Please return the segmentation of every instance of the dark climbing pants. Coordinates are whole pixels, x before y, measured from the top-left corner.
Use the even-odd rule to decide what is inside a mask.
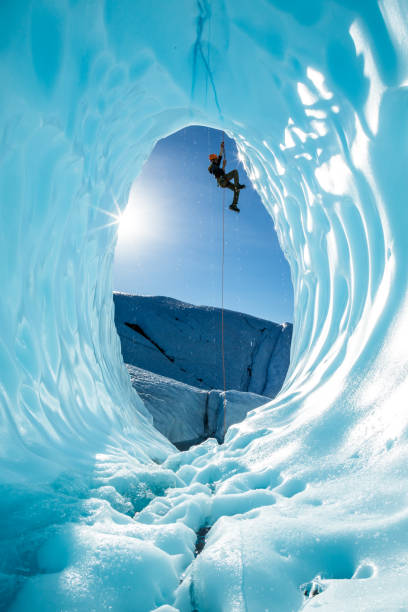
[[[237,206],[239,195],[239,187],[238,189],[239,181],[239,177],[238,170],[234,169],[218,179],[218,183],[220,187],[224,188],[228,188],[234,191],[234,198],[232,204]],[[234,183],[229,182],[233,178]]]

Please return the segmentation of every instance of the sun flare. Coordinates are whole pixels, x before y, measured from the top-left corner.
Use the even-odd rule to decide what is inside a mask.
[[[148,240],[153,240],[156,236],[157,223],[155,218],[154,209],[149,199],[149,194],[138,191],[132,188],[126,208],[121,214],[118,219],[118,247],[126,247],[132,244],[144,242]]]

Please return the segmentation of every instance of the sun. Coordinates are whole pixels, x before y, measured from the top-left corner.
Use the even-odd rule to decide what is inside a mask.
[[[149,225],[150,221],[146,209],[141,207],[140,203],[134,202],[130,202],[127,206],[123,213],[119,216],[118,239],[119,242],[125,242],[128,240],[132,240],[136,238],[144,238],[149,232]]]
[[[127,248],[131,245],[134,246],[139,243],[145,243],[155,239],[157,232],[157,225],[154,212],[154,208],[149,201],[149,193],[132,188],[130,194],[127,206],[119,218],[118,223],[118,248],[122,249]]]

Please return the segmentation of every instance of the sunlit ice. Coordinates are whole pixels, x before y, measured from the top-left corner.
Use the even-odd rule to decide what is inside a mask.
[[[394,612],[407,609],[407,361],[408,307],[406,173],[408,111],[407,82],[408,68],[406,3],[400,0],[288,2],[245,1],[161,3],[159,12],[140,2],[0,2],[2,93],[1,101],[0,232],[2,302],[0,310],[1,532],[0,609],[25,610],[233,610]],[[112,295],[112,243],[131,182],[154,145],[174,130],[195,124],[214,126],[236,138],[253,182],[275,223],[284,254],[290,263],[295,299],[295,321],[290,366],[281,396],[249,413],[242,425],[230,429],[222,446],[214,438],[181,454],[152,426],[143,399],[133,391],[114,326]],[[219,151],[220,137],[198,151],[201,167],[194,176],[186,154],[173,175],[169,164],[158,162],[146,176],[140,203],[146,219],[122,222],[131,231],[123,245],[132,293],[165,269],[177,279],[180,263],[199,255],[200,272],[191,271],[192,282],[203,283],[204,271],[214,272],[214,296],[222,289],[222,213],[232,195],[211,184],[212,198],[203,196],[208,181],[207,154]],[[177,343],[179,324],[146,315],[137,325],[149,338],[123,323],[123,332],[137,338],[172,372],[177,364],[156,339],[171,328]],[[232,249],[231,234],[248,232],[250,182],[240,197],[241,215],[225,210],[226,264]],[[161,388],[185,410],[184,392],[197,398],[207,428],[211,393],[190,391],[164,381]],[[275,348],[260,331],[258,344],[251,347],[251,375],[262,378],[267,366],[256,371],[253,358]],[[209,356],[222,353],[221,320],[214,327],[215,343],[206,343]],[[203,217],[212,236],[213,260],[200,251],[206,239]],[[255,295],[253,287],[235,282],[240,294]],[[240,341],[226,349],[234,358],[244,344]],[[183,357],[201,369],[199,358],[187,351]],[[233,269],[226,265],[225,288],[231,287]],[[241,238],[234,250],[249,258]],[[170,247],[176,245],[177,260],[170,262]],[[150,283],[153,296],[165,286]],[[193,339],[200,337],[201,325],[195,325]],[[260,252],[254,278],[264,260]],[[261,242],[259,228],[250,239]],[[228,169],[234,164],[228,147]]]

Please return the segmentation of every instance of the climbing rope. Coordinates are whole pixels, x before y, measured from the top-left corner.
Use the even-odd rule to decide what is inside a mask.
[[[225,251],[225,189],[222,190],[223,195],[222,206],[222,267],[221,290],[221,339],[222,361],[223,385],[224,390],[223,403],[223,425],[224,439],[226,432],[226,381],[225,358],[224,333],[224,273]],[[225,135],[223,131],[224,153],[224,160],[226,160],[225,151],[225,140],[224,142]]]
[[[224,392],[223,397],[223,433],[224,439],[226,432],[226,379],[225,356],[224,329],[224,279],[225,257],[225,189],[222,189],[222,247],[221,270],[221,348],[222,366],[223,388]],[[208,151],[210,148],[210,128],[208,128],[207,136],[208,140]],[[225,134],[223,131],[224,153],[224,159],[226,162],[225,149]]]

